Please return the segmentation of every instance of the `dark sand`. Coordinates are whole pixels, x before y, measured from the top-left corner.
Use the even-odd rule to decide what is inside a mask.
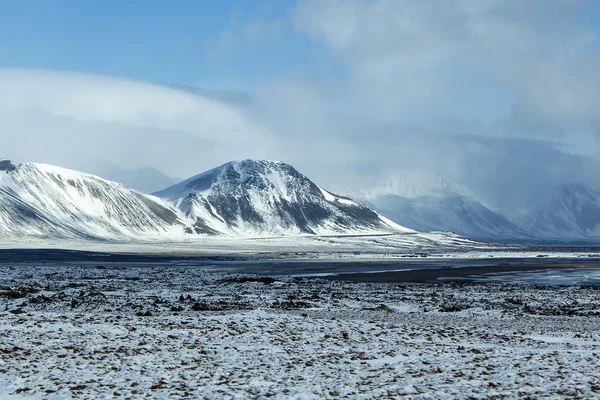
[[[581,268],[593,269],[600,268],[600,258],[597,253],[592,256],[579,259],[571,258],[482,258],[430,259],[426,257],[362,260],[350,259],[297,259],[287,253],[276,254],[283,258],[269,259],[261,259],[263,254],[215,256],[189,256],[126,254],[119,254],[51,249],[0,249],[0,266],[12,266],[25,267],[35,265],[43,265],[51,267],[68,266],[94,268],[98,266],[126,268],[200,268],[208,271],[235,274],[251,274],[277,276],[287,275],[371,283],[420,283],[450,281],[470,281],[474,278],[489,274],[520,273],[535,271],[565,271]]]
[[[473,277],[479,276],[485,274],[498,274],[514,272],[524,272],[548,270],[563,270],[577,268],[584,268],[593,269],[600,268],[600,263],[596,262],[580,263],[561,263],[553,264],[541,263],[505,264],[481,266],[449,267],[440,268],[420,269],[401,271],[394,271],[374,273],[363,273],[341,274],[333,276],[328,276],[324,279],[351,281],[354,282],[377,283],[422,283],[433,282],[443,279],[443,281],[468,281]]]

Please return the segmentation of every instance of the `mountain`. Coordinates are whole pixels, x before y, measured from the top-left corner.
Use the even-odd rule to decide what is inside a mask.
[[[176,210],[158,198],[145,195],[129,189],[120,184],[108,181],[95,176],[49,165],[29,163],[16,165],[5,159],[0,164],[0,236],[11,238],[22,237],[79,238],[118,240],[173,238],[184,236],[187,223]]]
[[[129,169],[121,167],[111,163],[103,163],[105,164],[96,165],[91,172],[95,175],[100,176],[109,180],[121,183],[127,187],[143,193],[149,194],[156,191],[175,184],[178,180],[165,174],[158,170],[150,167],[145,167],[137,169]]]
[[[442,176],[425,172],[410,172],[391,178],[387,183],[372,190],[363,192],[359,197],[362,201],[398,224],[423,232],[439,231],[452,232],[471,238],[483,240],[506,241],[528,240],[533,239],[519,227],[500,214],[495,212],[467,194],[454,183]]]
[[[197,230],[210,230],[238,235],[251,236],[298,234],[338,234],[392,232],[414,232],[388,220],[369,208],[361,205],[345,197],[335,195],[318,186],[291,166],[282,162],[258,160],[244,160],[231,162],[195,176],[162,191],[155,193],[156,196],[172,203],[193,221]]]
[[[570,183],[564,185],[557,189],[556,194],[545,204],[538,207],[520,220],[520,225],[532,235],[548,240],[567,241],[595,241],[600,240],[600,191],[581,184]]]

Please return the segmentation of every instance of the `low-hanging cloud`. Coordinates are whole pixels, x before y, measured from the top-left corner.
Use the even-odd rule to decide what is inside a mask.
[[[0,128],[3,133],[3,146],[6,156],[29,161],[53,162],[74,167],[86,167],[92,162],[105,160],[132,167],[143,165],[158,166],[168,172],[179,175],[193,173],[233,157],[240,157],[246,154],[259,157],[266,155],[273,140],[268,130],[244,114],[243,110],[215,99],[163,86],[140,82],[85,74],[29,70],[0,70]]]

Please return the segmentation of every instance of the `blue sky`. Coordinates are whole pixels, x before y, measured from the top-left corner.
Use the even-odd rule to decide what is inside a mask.
[[[67,70],[120,76],[155,82],[192,85],[198,82],[223,81],[248,81],[274,79],[295,70],[314,71],[319,68],[316,61],[319,50],[308,38],[295,33],[289,23],[292,1],[195,1],[183,0],[175,3],[163,1],[74,1],[70,0],[44,1],[2,1],[0,5],[0,65],[10,67]],[[252,33],[249,24],[279,21],[270,31]]]

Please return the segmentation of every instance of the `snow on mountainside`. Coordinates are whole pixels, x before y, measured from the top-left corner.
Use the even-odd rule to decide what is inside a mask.
[[[258,160],[246,160],[237,162],[230,162],[211,170],[193,177],[162,191],[154,194],[170,202],[195,221],[197,229],[231,233],[237,235],[311,234],[336,234],[387,232],[413,232],[386,219],[374,211],[347,198],[335,195],[319,187],[291,166],[282,162]]]
[[[576,241],[595,241],[600,240],[600,191],[591,188],[580,184],[567,184],[560,187],[556,196],[547,203],[525,217],[520,222],[521,226],[531,234],[544,239],[553,240]]]
[[[471,238],[487,240],[527,240],[532,238],[520,228],[501,215],[488,208],[467,194],[455,184],[446,178],[436,174],[421,172],[417,173],[408,173],[395,177],[386,184],[370,191],[364,192],[360,195],[361,200],[395,222],[413,229],[424,232],[438,231],[453,232]]]
[[[178,212],[158,198],[147,196],[126,188],[120,184],[108,181],[95,176],[49,165],[28,163],[15,165],[5,160],[0,169],[0,236],[7,238],[30,237],[75,238],[85,238],[119,240],[162,238],[167,237],[172,238],[184,236],[187,223],[179,217]]]

